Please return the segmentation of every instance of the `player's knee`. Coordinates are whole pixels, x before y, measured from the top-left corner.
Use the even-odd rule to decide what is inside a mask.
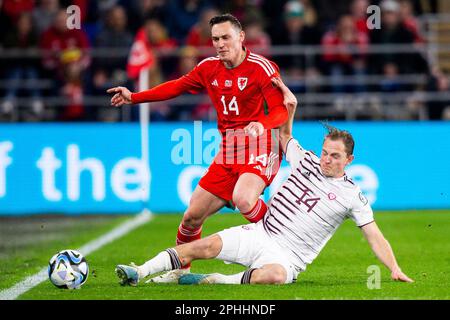
[[[257,284],[284,284],[286,281],[286,275],[287,277],[285,270],[281,267],[274,267],[276,268],[265,269],[267,270],[261,269],[260,269],[262,272],[252,274],[252,277],[251,282]]]
[[[209,258],[210,257],[214,257],[218,254],[216,253],[217,249],[216,246],[211,239],[207,239],[204,244],[203,249],[205,256]]]
[[[286,281],[286,273],[282,268],[278,268],[269,274],[271,274],[271,279],[270,279],[272,284],[284,284]]]
[[[216,235],[213,235],[206,238],[192,242],[191,247],[192,251],[196,253],[195,258],[207,259],[216,257],[219,254],[222,244],[220,237]]]
[[[248,199],[249,198],[244,195],[239,195],[234,195],[233,198],[233,202],[240,212],[245,213],[249,212],[253,207],[254,205],[254,203],[252,203],[252,200]]]

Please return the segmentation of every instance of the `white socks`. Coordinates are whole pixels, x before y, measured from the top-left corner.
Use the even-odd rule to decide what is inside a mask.
[[[171,248],[161,252],[153,258],[144,263],[144,264],[137,267],[139,276],[140,280],[145,277],[159,272],[172,270],[181,268],[181,263],[175,250]],[[253,268],[236,274],[228,275],[223,274],[215,273],[211,275],[211,283],[226,284],[245,284],[250,283],[251,274],[255,269]]]
[[[173,270],[172,266],[171,257],[167,250],[161,252],[156,256],[150,260],[149,260],[142,265],[138,266],[138,270],[139,278],[141,279],[149,275],[159,272]]]
[[[245,272],[229,275],[227,275],[216,273],[212,274],[210,279],[211,283],[220,284],[241,284],[241,281],[243,276]]]
[[[251,279],[252,273],[256,270],[258,269],[255,268],[250,268],[243,272],[231,275],[225,275],[217,273],[212,274],[210,278],[207,279],[210,280],[210,283],[223,284],[249,284],[251,283]]]

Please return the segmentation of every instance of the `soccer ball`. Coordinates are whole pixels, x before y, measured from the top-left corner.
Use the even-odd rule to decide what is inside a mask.
[[[55,286],[59,288],[78,289],[85,283],[88,277],[89,269],[87,262],[82,254],[75,250],[68,249],[59,252],[50,259],[48,267],[48,275],[50,280]]]

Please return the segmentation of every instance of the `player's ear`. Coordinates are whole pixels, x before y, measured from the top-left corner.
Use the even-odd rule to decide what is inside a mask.
[[[244,42],[245,38],[245,33],[242,29],[239,33],[239,38],[241,42]]]
[[[346,165],[349,165],[354,159],[354,155],[348,155],[347,157],[347,161]]]

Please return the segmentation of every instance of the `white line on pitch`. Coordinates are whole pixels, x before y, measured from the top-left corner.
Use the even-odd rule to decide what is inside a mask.
[[[91,253],[105,245],[119,238],[140,226],[151,220],[153,216],[150,212],[145,210],[132,219],[128,220],[109,232],[97,238],[76,250],[80,251],[85,256]],[[48,278],[47,267],[42,269],[42,270],[18,283],[11,288],[0,291],[0,300],[13,300],[29,290],[40,284]]]

